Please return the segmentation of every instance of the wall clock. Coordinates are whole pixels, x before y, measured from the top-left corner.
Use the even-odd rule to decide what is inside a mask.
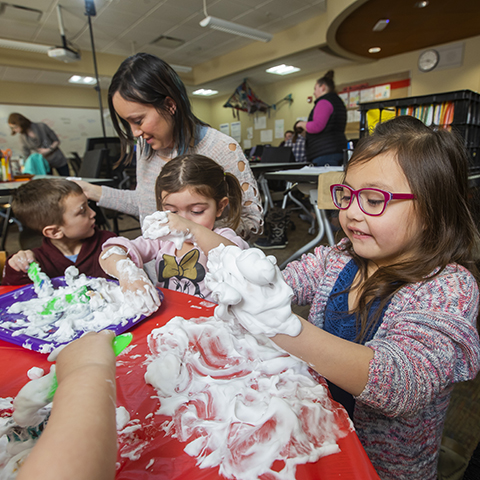
[[[440,55],[439,55],[438,51],[434,50],[435,49],[431,49],[425,51],[420,54],[418,61],[418,67],[420,71],[424,72],[428,72],[432,70],[437,66],[440,59]]]

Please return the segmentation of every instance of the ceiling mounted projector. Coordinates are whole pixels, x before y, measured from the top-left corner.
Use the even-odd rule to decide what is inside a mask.
[[[55,59],[63,62],[68,63],[79,61],[81,57],[79,53],[73,50],[66,47],[55,47],[48,50],[48,56]]]

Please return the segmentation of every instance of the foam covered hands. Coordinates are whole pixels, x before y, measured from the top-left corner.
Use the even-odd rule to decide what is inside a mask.
[[[156,311],[160,304],[160,300],[157,289],[154,287],[143,269],[137,267],[131,259],[124,259],[117,262],[117,269],[120,275],[119,281],[125,296],[125,301],[134,306],[137,311],[147,316]]]
[[[169,211],[157,211],[152,214],[145,217],[142,228],[143,232],[143,237],[149,239],[160,239],[173,242],[177,250],[181,249],[185,240],[193,238],[192,234],[176,229],[170,228],[169,219]]]
[[[266,256],[261,250],[254,248],[243,250],[236,246],[227,246],[221,245],[209,252],[207,267],[208,271],[205,280],[207,287],[211,290],[214,300],[219,304],[216,308],[214,314],[215,318],[230,322],[234,319],[250,332],[254,334],[264,334],[270,337],[279,334],[285,334],[296,337],[301,331],[302,327],[300,320],[291,312],[291,300],[293,293],[290,287],[286,284],[273,256]]]

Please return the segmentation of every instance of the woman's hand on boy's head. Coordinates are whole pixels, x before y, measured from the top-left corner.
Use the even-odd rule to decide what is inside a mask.
[[[32,262],[36,261],[34,254],[31,250],[24,250],[26,251],[21,250],[11,257],[8,262],[9,266],[13,269],[19,272],[27,272],[29,266]]]
[[[102,193],[102,187],[98,185],[94,185],[82,180],[76,179],[70,179],[79,185],[82,189],[87,199],[97,202],[100,200]]]

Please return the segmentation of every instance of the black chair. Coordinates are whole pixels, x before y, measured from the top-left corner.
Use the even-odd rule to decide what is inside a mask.
[[[96,149],[87,151],[86,151],[82,160],[78,173],[78,177],[95,178],[101,178],[100,174],[102,169],[103,163],[107,161],[108,157],[108,149]]]

